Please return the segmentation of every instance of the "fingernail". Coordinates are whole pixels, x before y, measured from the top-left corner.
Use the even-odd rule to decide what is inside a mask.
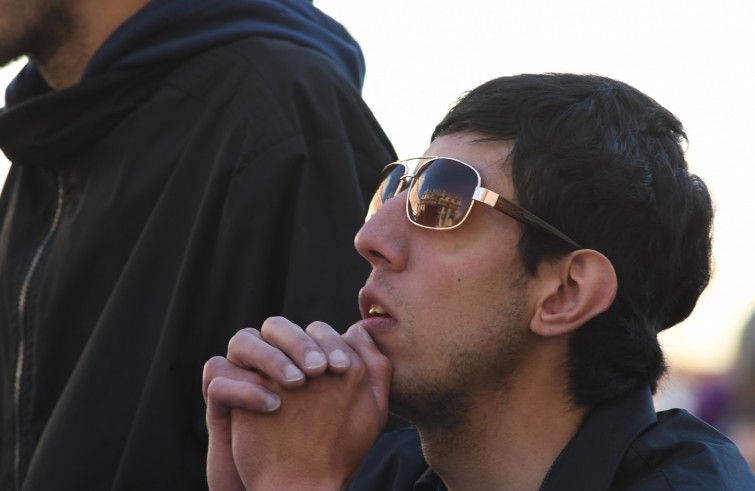
[[[304,373],[300,370],[294,365],[288,365],[284,371],[284,377],[287,382],[292,382],[300,380],[304,378]]]
[[[304,363],[306,368],[311,368],[309,369],[317,368],[321,367],[326,364],[326,360],[322,354],[318,351],[311,351],[306,355]]]
[[[339,349],[336,349],[329,354],[329,361],[330,365],[337,368],[341,368],[345,367],[349,365],[350,361],[345,352]]]
[[[280,399],[277,395],[273,394],[268,394],[265,398],[264,404],[267,411],[272,411],[276,410],[280,407],[280,403],[281,403]]]

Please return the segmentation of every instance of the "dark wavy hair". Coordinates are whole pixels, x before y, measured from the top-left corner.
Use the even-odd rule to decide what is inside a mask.
[[[679,120],[657,102],[625,83],[594,75],[558,74],[528,74],[494,79],[463,95],[434,131],[432,138],[465,131],[475,131],[515,142],[509,161],[516,195],[520,205],[554,225],[583,246],[602,252],[613,264],[618,278],[618,294],[610,309],[592,319],[574,333],[570,341],[569,366],[569,392],[576,403],[590,405],[613,398],[646,384],[654,390],[667,367],[656,334],[684,320],[692,311],[711,274],[711,234],[713,206],[705,183],[689,171],[684,155],[685,133]],[[564,256],[572,249],[567,243],[530,227],[525,227],[518,248],[527,270],[533,275],[542,260]]]

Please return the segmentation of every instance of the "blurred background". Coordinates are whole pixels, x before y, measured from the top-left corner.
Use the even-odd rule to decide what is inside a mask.
[[[368,63],[364,96],[402,158],[423,154],[432,130],[459,95],[491,78],[525,72],[572,72],[600,74],[625,81],[654,98],[682,119],[689,137],[688,160],[693,171],[704,178],[713,192],[717,210],[714,240],[716,275],[690,318],[661,336],[672,372],[658,397],[659,407],[680,405],[701,412],[700,394],[728,379],[739,355],[741,334],[755,307],[755,290],[750,284],[755,277],[753,218],[755,214],[755,167],[750,146],[753,130],[755,71],[755,3],[751,0],[721,0],[713,3],[666,0],[597,0],[504,2],[499,0],[470,0],[442,3],[435,0],[385,0],[378,2],[356,2],[352,0],[315,0],[315,4],[345,25],[361,45]],[[22,65],[21,61],[0,69],[0,87],[5,87]],[[0,183],[7,172],[7,162],[0,153]]]

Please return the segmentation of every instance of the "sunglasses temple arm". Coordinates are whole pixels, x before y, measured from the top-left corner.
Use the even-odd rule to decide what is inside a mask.
[[[583,247],[562,232],[535,215],[509,202],[503,198],[499,197],[495,207],[512,217],[525,224],[533,226],[551,234],[559,238],[572,246],[576,249],[582,249]]]
[[[493,207],[522,223],[536,227],[561,239],[572,246],[576,249],[584,249],[579,244],[557,229],[535,215],[523,209],[495,193],[486,189],[478,187],[475,193],[474,199],[480,201]]]

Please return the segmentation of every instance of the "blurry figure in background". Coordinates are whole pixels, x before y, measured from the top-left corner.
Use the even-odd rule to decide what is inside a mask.
[[[224,352],[228,340],[241,325],[258,325],[270,315],[284,315],[303,321],[314,315],[342,328],[359,315],[353,300],[369,269],[351,246],[383,164],[396,158],[390,144],[360,96],[365,64],[359,47],[342,26],[304,0],[0,0],[0,65],[25,54],[30,60],[7,89],[7,107],[0,112],[0,146],[12,163],[0,203],[0,490],[205,490],[206,412],[198,384],[204,361],[214,354]]]
[[[723,377],[718,377],[703,384],[699,392],[697,413],[701,418],[729,436],[738,446],[751,468],[755,469],[755,315],[754,313],[743,330],[740,340],[739,352],[731,371]]]

